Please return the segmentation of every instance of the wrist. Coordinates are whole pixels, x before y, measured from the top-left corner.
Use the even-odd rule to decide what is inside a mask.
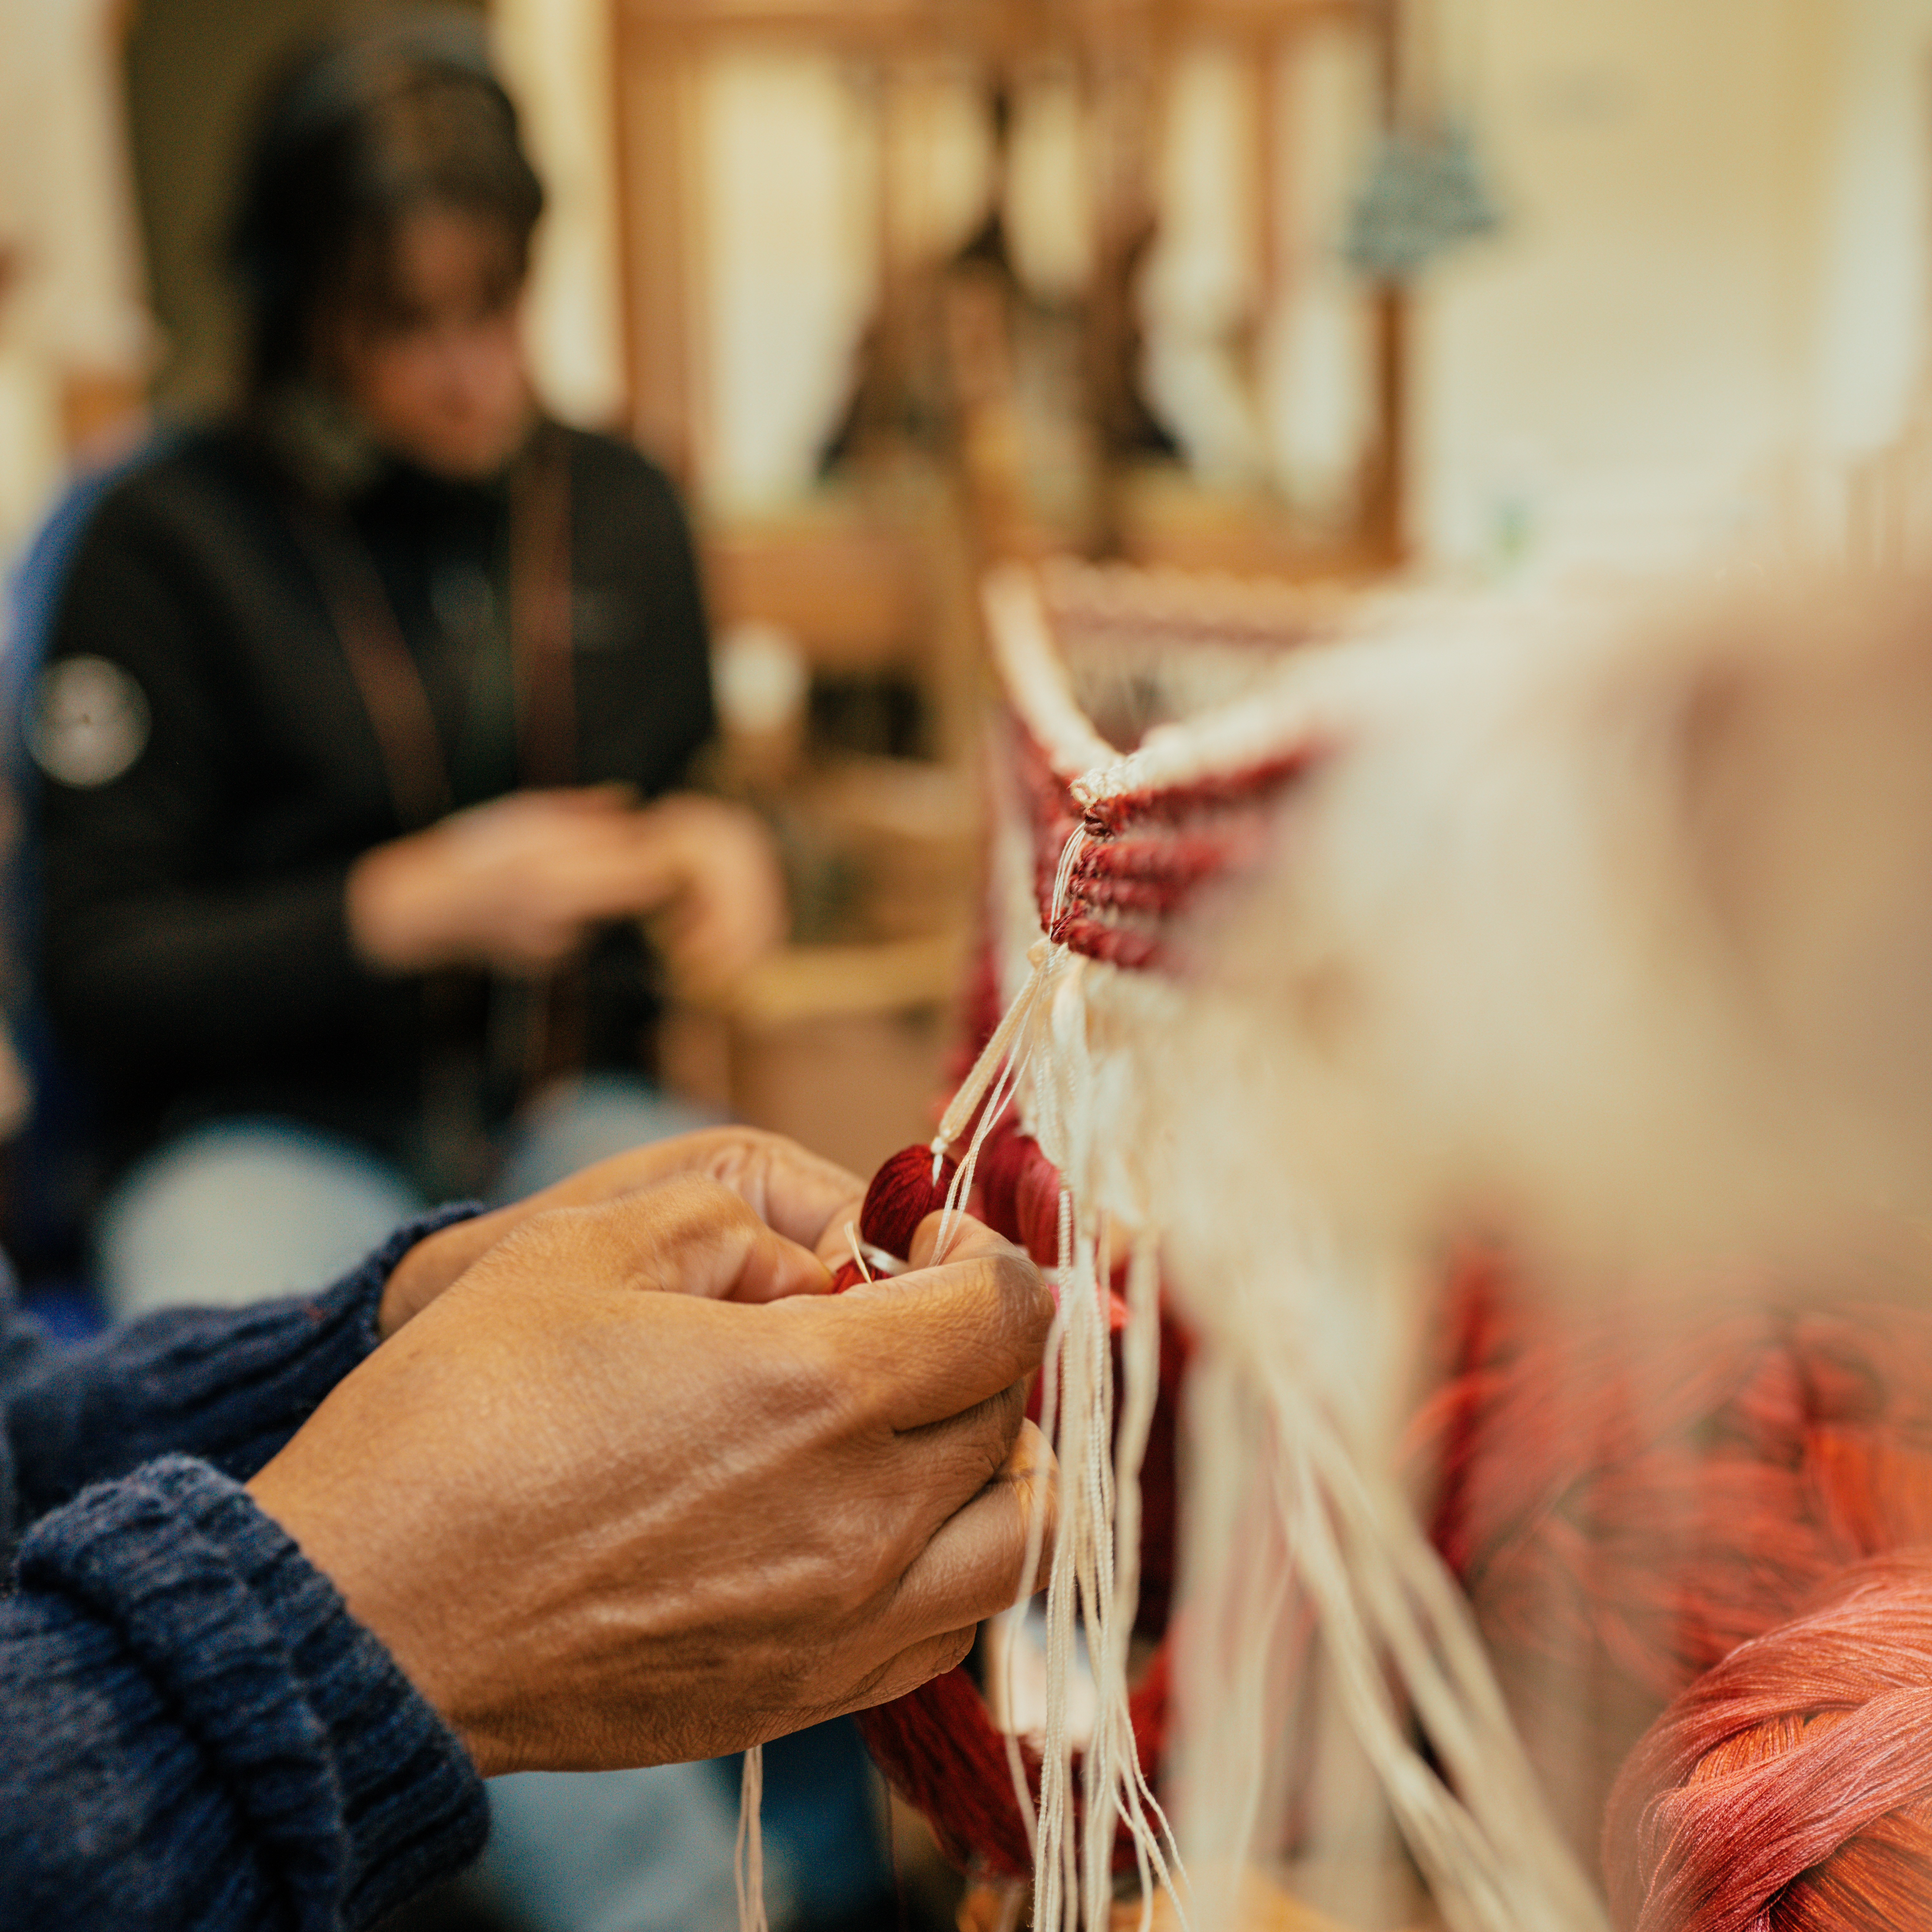
[[[150,1462],[121,1480],[98,1485],[30,1531],[19,1558],[22,1587],[55,1592],[116,1634],[102,1654],[128,1652],[144,1677],[143,1700],[156,1700],[194,1756],[234,1798],[268,1868],[287,1875],[292,1914],[305,1922],[368,1924],[476,1856],[487,1829],[487,1805],[477,1769],[448,1725],[374,1634],[268,1511],[203,1463],[174,1456]]]
[[[436,1586],[421,1573],[415,1562],[422,1538],[399,1534],[375,1493],[363,1493],[353,1471],[311,1469],[300,1436],[244,1486],[250,1503],[295,1546],[308,1566],[322,1577],[357,1624],[376,1639],[400,1673],[460,1741],[480,1777],[488,1778],[506,1767],[460,1717],[460,1660],[465,1652],[437,1606]]]

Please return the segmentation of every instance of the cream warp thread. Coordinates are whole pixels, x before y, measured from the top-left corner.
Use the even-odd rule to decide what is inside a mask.
[[[752,1745],[743,1754],[740,1816],[734,1849],[734,1872],[740,1932],[769,1932],[764,1881],[761,1817],[762,1789],[762,1745]]]
[[[1105,1922],[1110,1907],[1112,1852],[1117,1828],[1124,1825],[1133,1845],[1148,1923],[1156,1890],[1166,1890],[1186,1925],[1171,1832],[1138,1762],[1132,1736],[1127,1676],[1132,1616],[1138,1592],[1138,1475],[1158,1384],[1157,1268],[1150,1249],[1130,1275],[1138,1310],[1126,1424],[1115,1446],[1104,1219],[1090,1206],[1096,1190],[1066,1185],[1067,1173],[1093,1174],[1102,1150],[1086,1053],[1083,980],[1090,963],[1043,939],[1034,952],[1032,971],[941,1121],[935,1148],[956,1138],[980,1109],[974,1134],[950,1190],[939,1251],[968,1192],[980,1150],[1008,1104],[1023,1090],[1030,1096],[1036,1138],[1062,1170],[1058,1264],[1058,1310],[1048,1342],[1042,1424],[1060,1462],[1061,1498],[1046,1610],[1047,1707],[1039,1807],[1028,1791],[1016,1739],[1009,1738],[1008,1762],[1036,1862],[1035,1926],[1058,1932]],[[1067,1702],[1078,1624],[1096,1682],[1096,1721],[1084,1762],[1085,1842],[1075,1831]],[[1076,830],[1060,856],[1052,912],[1056,917],[1086,835]],[[1121,1508],[1131,1526],[1127,1564],[1120,1564]],[[1037,1572],[1040,1539],[1036,1526],[1025,1576]]]
[[[1282,1526],[1298,1582],[1312,1598],[1354,1730],[1376,1768],[1390,1806],[1455,1932],[1594,1932],[1604,1922],[1597,1897],[1550,1823],[1463,1603],[1392,1484],[1368,1484],[1314,1391],[1272,1346],[1244,1370],[1276,1436],[1274,1474],[1261,1492]],[[1036,1925],[1058,1932],[1107,1922],[1114,1819],[1126,1821],[1142,1870],[1144,1926],[1154,1880],[1174,1884],[1150,1818],[1160,1816],[1135,1756],[1126,1702],[1126,1618],[1131,1618],[1130,1573],[1118,1552],[1138,1546],[1137,1426],[1123,1426],[1118,1466],[1110,1461],[1114,1401],[1102,1310],[1100,1150],[1084,1026],[1089,999],[1105,1002],[1118,970],[1043,941],[1034,950],[1031,971],[940,1129],[956,1136],[992,1089],[948,1208],[964,1199],[976,1150],[999,1111],[1017,1097],[1036,1140],[1061,1172],[1059,1314],[1047,1372],[1060,1403],[1052,1438],[1062,1466],[1062,1507],[1047,1610],[1048,1727],[1036,1834]],[[988,585],[988,610],[1010,698],[1056,772],[1088,806],[1159,780],[1172,783],[1308,740],[1314,707],[1281,698],[1162,732],[1154,755],[1124,759],[1105,746],[1078,710],[1032,584],[1015,574]],[[1084,1847],[1072,1844],[1065,1696],[1077,1608],[1082,1613],[1100,1712],[1086,1763],[1088,1827]],[[1136,1425],[1159,1366],[1131,1338],[1123,1361],[1124,1422]],[[1282,1622],[1280,1592],[1252,1607],[1240,1637],[1264,1646]],[[1084,833],[1077,830],[1063,850],[1046,929],[1056,928]],[[1453,1791],[1424,1760],[1407,1730],[1412,1707],[1456,1786]],[[1295,1284],[1282,1300],[1284,1316],[1311,1292],[1378,1292],[1377,1283]],[[1253,1787],[1221,1794],[1238,1810],[1258,1802]],[[1093,770],[1072,769],[1099,748]]]

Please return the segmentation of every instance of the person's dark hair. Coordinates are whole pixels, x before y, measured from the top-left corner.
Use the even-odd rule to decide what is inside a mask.
[[[290,64],[267,93],[247,154],[228,252],[248,312],[246,388],[254,397],[306,370],[319,317],[334,304],[379,308],[387,298],[392,238],[403,220],[424,206],[451,207],[501,228],[520,278],[543,201],[542,188],[520,144],[515,110],[490,69],[482,34],[468,19],[439,14],[420,16],[309,49]]]

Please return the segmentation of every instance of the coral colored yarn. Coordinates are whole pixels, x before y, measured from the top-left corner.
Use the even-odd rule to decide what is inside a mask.
[[[1616,1922],[1627,1932],[1901,1932],[1932,1924],[1932,1550],[1921,1549],[1880,1558],[1850,1570],[1816,1608],[1741,1646],[1678,1698],[1642,1741],[1618,1780],[1605,1822],[1604,1854]]]
[[[1896,1900],[1901,1844],[1888,1754],[1862,1730],[1869,1778],[1861,1788],[1855,1758],[1829,1758],[1843,1786],[1808,1784],[1835,1717],[1816,1701],[1842,1632],[1857,1624],[1870,1684],[1848,1702],[1861,1706],[1893,1672],[1932,1688],[1932,1570],[1920,1557],[1834,1624],[1799,1624],[1771,1652],[1751,1648],[1862,1561],[1932,1541],[1932,1312],[1871,1304],[1792,1316],[1768,1304],[1766,1290],[1694,1316],[1528,1317],[1512,1305],[1506,1281],[1466,1270],[1452,1300],[1463,1360],[1417,1425],[1422,1463],[1442,1475],[1432,1534],[1466,1588],[1531,1752],[1579,1849],[1598,1837],[1624,1924],[1653,1932],[1736,1926],[1756,1932],[1840,1932],[1876,1925],[1932,1925],[1932,1904],[1900,1917],[1830,1905],[1846,1872],[1864,1872],[1874,1898]],[[1767,1917],[1717,1910],[1746,1871],[1708,1810],[1736,1831],[1823,1858],[1788,1814],[1830,1801],[1833,1874]],[[1722,1746],[1741,1782],[1674,1798],[1653,1817],[1642,1807]],[[1746,1692],[1788,1699],[1784,1732],[1760,1732]],[[1932,1722],[1898,1707],[1914,1725],[1932,1790]],[[1617,1780],[1620,1762],[1668,1704],[1672,1708]],[[1680,1743],[1665,1764],[1654,1740],[1666,1729]],[[1724,1724],[1758,1743],[1723,1744]],[[1919,1835],[1910,1856],[1932,1857],[1932,1836]],[[1858,1850],[1867,1822],[1880,1840]]]

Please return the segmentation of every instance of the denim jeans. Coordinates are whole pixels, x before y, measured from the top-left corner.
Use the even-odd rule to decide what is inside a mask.
[[[163,1146],[134,1168],[111,1196],[97,1222],[94,1242],[104,1302],[118,1320],[172,1305],[232,1305],[324,1286],[352,1268],[399,1224],[428,1207],[405,1174],[358,1144],[284,1118],[250,1117],[212,1123]],[[715,1122],[713,1117],[626,1076],[596,1075],[556,1086],[539,1096],[508,1135],[495,1198],[517,1199],[609,1154]]]

